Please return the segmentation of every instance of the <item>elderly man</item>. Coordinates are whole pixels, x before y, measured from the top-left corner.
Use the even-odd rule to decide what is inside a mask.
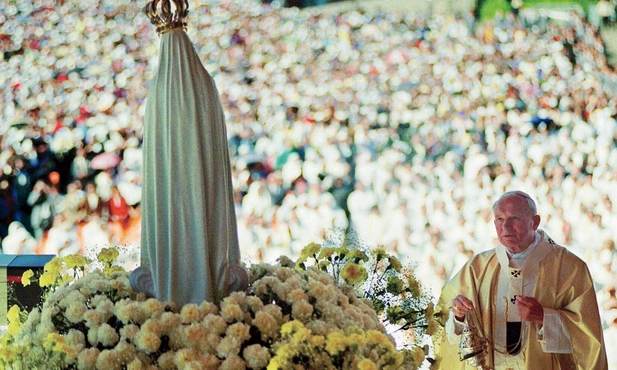
[[[544,232],[538,229],[540,220],[535,203],[528,194],[518,191],[504,193],[493,205],[494,223],[500,244],[495,248],[473,256],[459,272],[443,288],[439,303],[450,310],[444,334],[436,343],[437,354],[441,357],[441,369],[468,369],[478,367],[486,369],[582,369],[608,370],[599,312],[592,280],[586,264],[566,249],[558,245]],[[478,352],[468,351],[468,359],[461,359],[466,351],[458,351],[463,331],[470,323],[476,326],[478,336],[485,338],[485,350]]]

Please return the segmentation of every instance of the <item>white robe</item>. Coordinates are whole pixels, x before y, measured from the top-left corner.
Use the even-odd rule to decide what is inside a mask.
[[[159,68],[150,85],[146,108],[143,149],[143,170],[141,258],[142,266],[152,270],[154,296],[163,301],[171,300],[180,305],[220,300],[227,292],[230,277],[229,268],[238,265],[240,260],[225,120],[219,96],[214,81],[202,65],[189,38],[182,29],[174,29],[161,35]]]

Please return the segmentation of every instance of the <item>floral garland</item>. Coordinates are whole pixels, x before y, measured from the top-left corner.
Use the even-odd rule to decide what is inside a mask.
[[[112,264],[119,254],[115,248],[104,249],[97,258],[104,268],[88,271],[93,262],[82,256],[57,257],[48,263],[38,278],[30,270],[23,274],[22,283],[28,284],[35,280],[47,291],[42,305],[27,314],[14,305],[8,312],[9,329],[0,340],[0,367],[10,369],[239,369],[416,369],[423,363],[428,364],[428,346],[414,345],[397,349],[394,339],[386,330],[386,326],[398,325],[398,330],[411,331],[417,343],[437,326],[431,303],[422,298],[418,282],[381,248],[369,253],[349,248],[326,248],[314,243],[304,248],[301,257],[296,263],[283,256],[277,264],[257,264],[250,267],[250,286],[248,292],[234,292],[218,305],[206,302],[178,307],[172,302],[162,302],[131,291],[127,271]]]

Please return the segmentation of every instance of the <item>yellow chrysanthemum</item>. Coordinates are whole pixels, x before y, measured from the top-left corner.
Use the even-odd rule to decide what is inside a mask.
[[[386,257],[387,257],[387,253],[385,249],[383,247],[379,247],[371,251],[371,254],[374,255],[377,261],[380,261]]]
[[[369,359],[365,359],[367,358],[363,359],[358,363],[358,369],[361,370],[377,370],[377,366],[374,362]]]
[[[304,257],[310,257],[315,255],[320,251],[321,247],[322,246],[314,242],[309,244],[302,249],[301,254]]]
[[[302,322],[295,320],[286,323],[282,325],[281,330],[281,334],[284,335],[290,335],[298,331],[303,328],[304,328],[304,324]]]
[[[121,272],[126,270],[120,266],[111,266],[104,268],[104,273],[106,276],[110,276],[112,273],[117,272]]]
[[[318,257],[320,259],[326,259],[332,256],[336,251],[336,250],[337,249],[328,247],[329,248],[325,248],[321,249],[321,250]]]
[[[31,284],[31,280],[30,280],[34,275],[34,274],[33,270],[29,269],[22,274],[22,278],[21,281],[23,285],[23,286],[27,286]]]
[[[119,251],[115,248],[103,248],[99,254],[97,255],[97,259],[101,262],[105,263],[110,264],[119,256]]]
[[[397,258],[393,256],[389,256],[388,258],[389,262],[389,268],[390,268],[397,272],[400,272],[402,268],[402,266],[400,262]]]
[[[390,275],[392,276],[388,276],[386,289],[388,293],[395,294],[395,295],[399,294],[403,292],[404,286],[404,281],[398,277],[394,275]]]
[[[63,260],[65,264],[66,264],[68,268],[82,268],[91,262],[89,259],[81,255],[70,255],[63,257]]]
[[[61,272],[62,268],[62,258],[58,257],[54,257],[54,258],[47,263],[46,263],[44,267],[44,271],[47,272],[54,274],[58,274]]]
[[[345,254],[346,258],[350,260],[356,260],[356,262],[363,261],[365,262],[368,261],[368,257],[366,253],[361,250],[357,249],[352,250],[354,251],[349,251],[345,249],[346,253]],[[339,252],[340,255],[343,252]]]
[[[59,276],[57,272],[54,272],[46,271],[40,276],[39,281],[39,285],[42,287],[51,287],[55,285],[56,283],[57,277]]]
[[[341,276],[347,283],[352,284],[356,284],[361,282],[365,280],[368,275],[366,269],[358,264],[350,262],[348,262],[341,271]]]
[[[20,318],[21,310],[18,305],[14,305],[8,310],[7,314],[7,318],[9,322],[16,322],[20,321]]]
[[[346,349],[345,341],[345,337],[343,333],[339,331],[335,331],[328,334],[327,339],[326,346],[326,350],[330,355],[334,356],[342,352]]]

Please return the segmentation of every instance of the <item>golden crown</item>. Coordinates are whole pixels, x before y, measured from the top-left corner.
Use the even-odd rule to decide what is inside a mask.
[[[153,0],[146,5],[145,12],[152,24],[156,26],[157,33],[161,34],[176,28],[182,28],[186,31],[187,23],[185,19],[188,13],[188,0]]]

